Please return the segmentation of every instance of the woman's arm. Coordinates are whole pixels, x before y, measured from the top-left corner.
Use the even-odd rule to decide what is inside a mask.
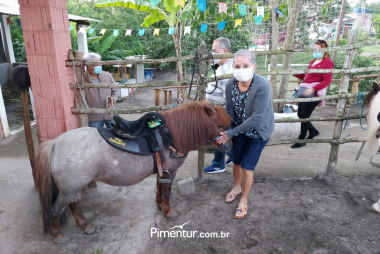
[[[318,84],[313,87],[314,91],[318,91],[323,89],[327,87],[327,86],[331,84],[332,79],[333,75],[332,73],[323,73],[322,76],[322,81]],[[320,69],[332,69],[334,68],[334,64],[330,61],[326,64],[322,65]]]
[[[262,87],[258,90],[256,95],[254,99],[253,106],[252,114],[241,124],[233,129],[229,130],[227,130],[227,134],[230,139],[234,136],[238,136],[240,132],[241,133],[244,133],[250,129],[254,128],[261,122],[264,117],[267,110],[268,106],[272,107],[272,104],[268,102],[272,101],[271,100],[271,89],[269,84],[266,84],[266,85]]]

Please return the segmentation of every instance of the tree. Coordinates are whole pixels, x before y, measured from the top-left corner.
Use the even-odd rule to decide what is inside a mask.
[[[185,0],[163,0],[155,6],[147,1],[137,0],[133,1],[115,0],[102,0],[95,3],[95,7],[122,7],[136,10],[140,12],[147,12],[150,14],[144,18],[144,22],[142,24],[143,27],[148,27],[160,21],[165,21],[170,28],[174,29],[172,36],[173,36],[174,43],[177,57],[181,57],[181,21],[187,19],[188,15],[188,11],[191,7],[191,4],[189,4],[184,8]],[[182,65],[181,61],[177,61],[177,80],[179,81],[183,80],[183,72]]]

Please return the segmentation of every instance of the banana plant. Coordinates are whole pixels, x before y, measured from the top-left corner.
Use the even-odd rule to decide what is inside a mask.
[[[137,0],[100,0],[95,3],[95,7],[121,7],[133,9],[142,12],[148,12],[149,14],[144,20],[141,26],[148,27],[160,21],[165,21],[170,28],[176,28],[172,36],[174,41],[176,52],[177,57],[181,57],[181,22],[188,18],[192,3],[191,2],[185,6],[185,0],[153,0],[149,1]],[[177,61],[177,80],[181,81],[183,79],[182,66],[181,61]]]

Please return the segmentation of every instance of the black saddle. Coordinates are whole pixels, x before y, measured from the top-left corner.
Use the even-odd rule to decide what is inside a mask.
[[[97,128],[103,138],[111,145],[126,152],[142,155],[152,155],[155,165],[154,173],[159,173],[158,182],[161,183],[171,183],[171,175],[166,166],[166,163],[164,149],[168,147],[171,151],[171,157],[180,158],[172,146],[173,142],[173,139],[162,116],[158,113],[154,112],[149,112],[139,119],[135,121],[128,121],[116,115],[114,118],[113,129]],[[167,177],[164,177],[164,172]]]
[[[117,115],[114,116],[115,123],[113,125],[114,129],[113,130],[114,134],[119,137],[124,139],[133,141],[138,139],[145,136],[148,140],[150,147],[153,152],[159,152],[160,150],[159,143],[157,139],[157,131],[162,141],[162,143],[164,148],[167,148],[173,145],[173,139],[168,129],[163,117],[157,112],[151,112],[146,114],[139,119],[135,121],[128,121],[124,119]]]

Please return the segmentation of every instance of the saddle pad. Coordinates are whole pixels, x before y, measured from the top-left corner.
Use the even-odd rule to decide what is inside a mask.
[[[108,128],[98,128],[98,130],[100,134],[104,139],[107,143],[116,148],[123,151],[135,154],[147,156],[151,156],[155,153],[151,151],[150,146],[146,137],[142,137],[132,141],[124,139],[120,137],[114,135],[112,129]]]

